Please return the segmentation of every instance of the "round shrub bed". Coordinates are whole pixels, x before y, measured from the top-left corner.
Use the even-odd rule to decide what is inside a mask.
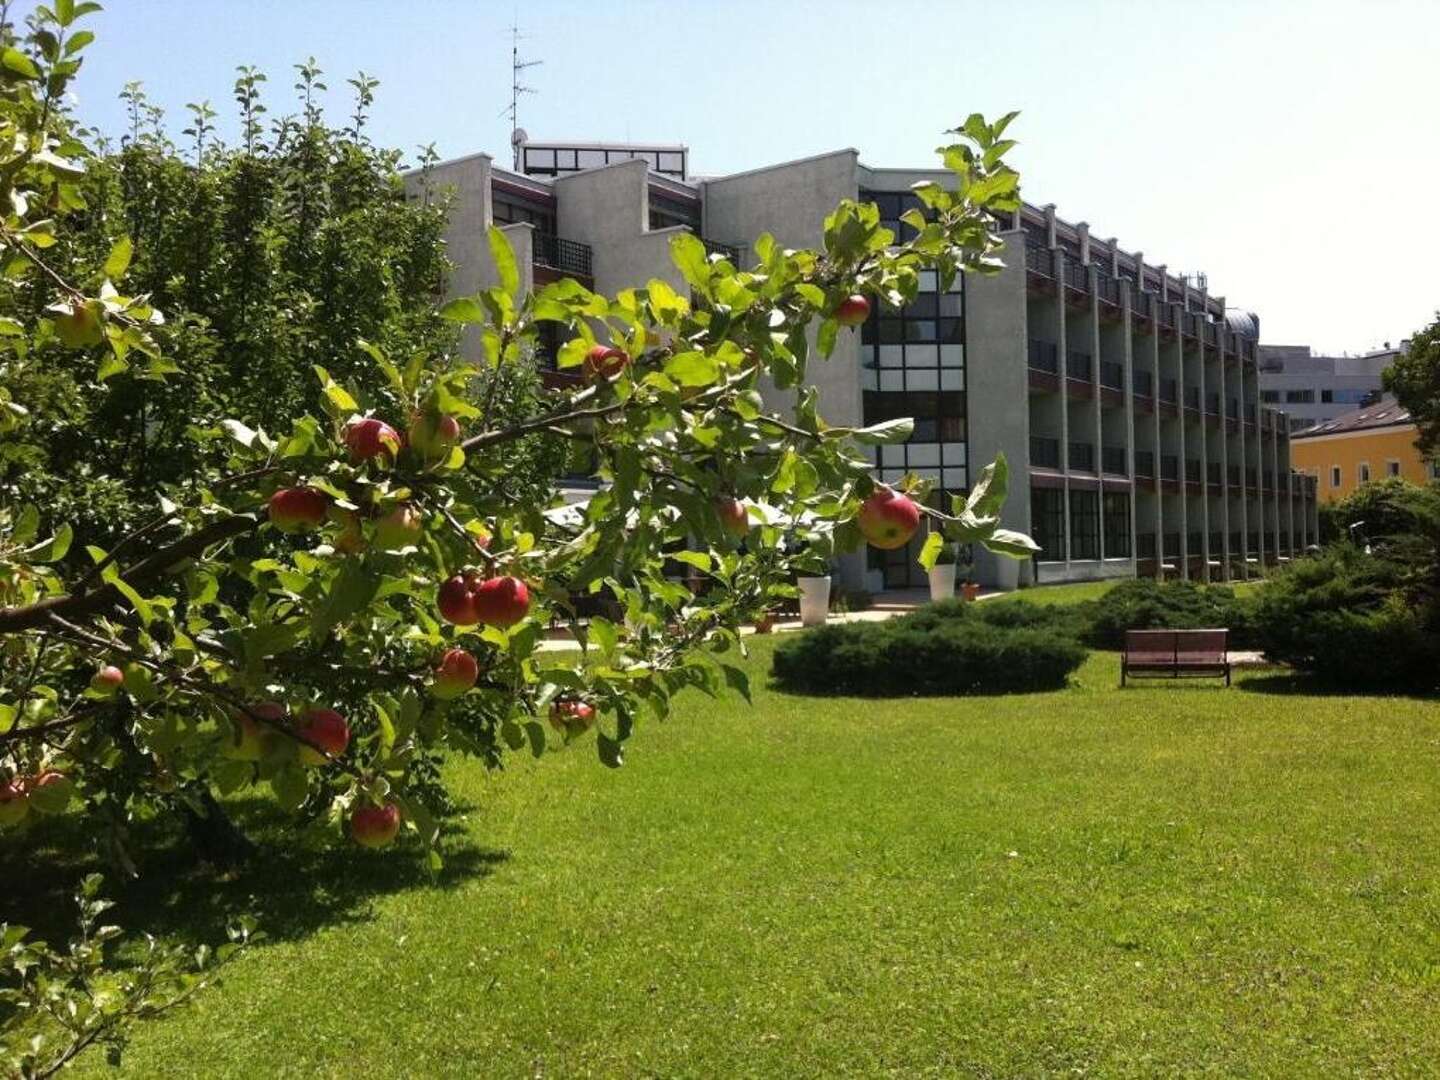
[[[846,694],[881,697],[1049,690],[1062,688],[1087,655],[1064,619],[1045,608],[1019,604],[986,604],[974,609],[952,601],[925,607],[912,614],[882,623],[861,623],[826,626],[782,640],[774,655],[772,672],[781,688],[815,694]]]
[[[1075,617],[1081,624],[1080,637],[1093,648],[1122,649],[1127,630],[1229,628],[1229,648],[1250,648],[1254,643],[1252,605],[1223,585],[1203,585],[1186,581],[1158,582],[1151,579],[1136,579],[1121,582],[1098,599],[1075,606]]]

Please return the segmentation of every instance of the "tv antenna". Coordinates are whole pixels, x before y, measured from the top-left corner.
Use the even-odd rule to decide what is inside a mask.
[[[512,82],[510,103],[506,109],[502,110],[501,116],[509,115],[511,125],[511,142],[514,149],[514,168],[520,170],[520,144],[524,135],[518,127],[518,102],[522,94],[532,94],[538,92],[533,88],[521,84],[521,74],[526,69],[544,64],[542,60],[521,60],[519,56],[518,43],[522,36],[517,23],[510,28],[512,39]]]

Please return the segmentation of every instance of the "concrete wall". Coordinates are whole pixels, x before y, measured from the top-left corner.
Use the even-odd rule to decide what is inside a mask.
[[[642,287],[653,278],[659,278],[684,293],[685,281],[671,259],[669,246],[672,236],[685,230],[678,227],[650,232],[649,227],[648,167],[642,160],[632,160],[558,178],[553,182],[557,200],[557,232],[560,237],[591,245],[594,290],[607,296],[626,288]]]
[[[983,468],[1003,452],[1010,468],[1009,493],[1001,514],[1005,526],[1028,534],[1031,529],[1028,470],[1030,409],[1028,388],[1026,278],[1023,236],[1017,231],[1007,234],[1001,256],[1006,266],[994,276],[970,275],[966,276],[966,364],[968,457],[972,484]],[[1030,564],[984,552],[977,554],[976,572],[981,583],[1011,589],[1030,579]]]

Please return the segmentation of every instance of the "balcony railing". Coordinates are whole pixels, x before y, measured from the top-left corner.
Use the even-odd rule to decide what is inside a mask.
[[[1174,327],[1173,307],[1162,299],[1159,303],[1159,315],[1158,320],[1162,326],[1169,327]]]
[[[1053,256],[1050,248],[1034,243],[1027,243],[1025,254],[1027,270],[1048,277],[1053,277]]]
[[[1144,559],[1154,559],[1156,551],[1156,534],[1152,532],[1136,534],[1136,550],[1137,558]]]
[[[1108,474],[1120,476],[1128,475],[1127,453],[1125,447],[1105,446],[1101,449],[1102,471]]]
[[[1070,471],[1093,473],[1095,469],[1094,445],[1086,442],[1073,442],[1069,442],[1068,466]]]
[[[1054,375],[1058,375],[1059,368],[1058,355],[1058,347],[1057,343],[1031,338],[1028,344],[1028,363],[1030,368],[1045,372]]]
[[[1133,390],[1135,394],[1148,397],[1153,395],[1153,377],[1152,372],[1135,369],[1132,373]]]
[[[1206,411],[1212,415],[1218,415],[1220,411],[1220,395],[1217,393],[1209,393],[1207,397]]]
[[[740,263],[740,248],[717,241],[701,237],[701,241],[708,255],[718,255],[725,259],[738,268]]]
[[[533,236],[533,262],[535,266],[588,277],[592,276],[592,252],[589,245],[549,234],[536,232]]]
[[[1097,275],[1097,291],[1100,299],[1113,305],[1118,306],[1120,302],[1120,287],[1118,279],[1112,277],[1106,273],[1102,272]]]
[[[1197,336],[1199,332],[1199,325],[1197,316],[1192,313],[1186,313],[1183,317],[1183,332],[1189,336]]]
[[[1218,344],[1218,329],[1215,323],[1206,320],[1204,323],[1204,342],[1213,346]]]
[[[1030,436],[1030,466],[1039,468],[1060,469],[1060,441],[1056,438],[1041,436]]]
[[[1109,361],[1101,361],[1099,371],[1100,384],[1106,388],[1123,391],[1124,385],[1124,366],[1120,363]]]
[[[1190,386],[1185,387],[1185,399],[1184,403],[1186,408],[1198,412],[1200,408],[1201,392],[1199,387]]]
[[[1201,462],[1197,459],[1187,459],[1185,463],[1185,474],[1187,482],[1198,484],[1201,480]]]
[[[1208,485],[1216,486],[1220,486],[1222,472],[1220,462],[1207,462],[1206,468]]]
[[[1077,350],[1069,350],[1067,358],[1067,378],[1090,382],[1092,375],[1092,369],[1093,360],[1091,354]]]
[[[1162,379],[1160,385],[1160,401],[1174,405],[1177,401],[1178,387],[1178,381],[1175,379]]]
[[[1087,267],[1071,259],[1067,258],[1065,266],[1064,279],[1067,287],[1083,292],[1089,292],[1089,277]]]
[[[1148,318],[1153,316],[1153,299],[1152,294],[1136,289],[1132,289],[1132,311],[1136,316]]]
[[[1137,477],[1154,478],[1154,452],[1150,450],[1136,450],[1135,455],[1135,472]]]
[[[1161,477],[1164,480],[1175,481],[1179,479],[1179,460],[1178,455],[1161,455]]]

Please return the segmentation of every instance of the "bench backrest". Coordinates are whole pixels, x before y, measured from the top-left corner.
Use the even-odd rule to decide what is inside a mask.
[[[1126,632],[1125,647],[1126,658],[1134,662],[1209,661],[1222,661],[1226,658],[1228,642],[1228,629],[1161,630],[1130,630]]]

